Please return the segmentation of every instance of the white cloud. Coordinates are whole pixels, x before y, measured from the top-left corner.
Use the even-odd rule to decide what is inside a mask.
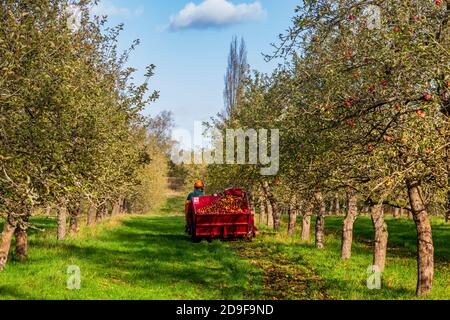
[[[197,5],[193,3],[189,3],[178,13],[171,17],[170,26],[171,30],[194,29],[219,28],[241,23],[248,21],[255,21],[263,18],[266,16],[266,12],[262,7],[261,3],[258,1],[252,3],[234,4],[227,0],[204,0],[203,2]]]
[[[98,4],[91,9],[91,14],[98,16],[102,16],[106,15],[110,17],[116,16],[117,17],[124,17],[141,16],[144,11],[142,7],[132,10],[126,7],[120,7],[116,5],[110,0],[101,0]]]

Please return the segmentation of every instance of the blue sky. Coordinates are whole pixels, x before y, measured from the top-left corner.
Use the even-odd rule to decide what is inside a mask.
[[[223,81],[230,42],[233,36],[244,37],[248,48],[248,58],[251,68],[270,73],[279,61],[266,63],[260,53],[271,53],[270,42],[277,42],[277,35],[290,26],[295,7],[301,1],[289,0],[206,0],[211,3],[201,5],[205,0],[102,0],[97,13],[108,13],[111,24],[124,23],[125,29],[121,37],[121,45],[124,49],[135,39],[141,39],[141,44],[131,57],[130,64],[142,71],[149,64],[156,64],[156,74],[150,83],[151,88],[160,91],[161,95],[159,101],[149,106],[147,114],[155,115],[163,110],[173,111],[176,127],[192,131],[194,121],[205,121],[223,110]],[[195,3],[188,8],[179,14],[190,2]]]

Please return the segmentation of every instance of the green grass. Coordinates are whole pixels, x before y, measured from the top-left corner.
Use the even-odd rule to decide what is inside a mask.
[[[148,215],[120,217],[91,228],[83,228],[78,237],[61,242],[55,240],[55,221],[51,218],[35,217],[32,224],[38,228],[30,231],[30,246],[29,259],[24,262],[15,262],[13,255],[5,271],[0,272],[0,299],[220,299],[415,299],[416,272],[416,233],[414,224],[411,220],[386,218],[389,228],[389,244],[386,270],[383,276],[382,290],[369,290],[366,285],[367,269],[372,264],[372,245],[373,231],[370,217],[359,217],[355,223],[353,253],[351,261],[341,261],[340,256],[341,217],[330,217],[326,219],[326,248],[322,251],[316,249],[312,243],[304,243],[299,238],[299,229],[294,237],[288,238],[284,231],[277,235],[261,226],[260,235],[251,243],[243,242],[204,242],[194,245],[184,231],[183,200],[178,198],[170,198],[164,207]],[[450,226],[439,219],[433,219],[433,230],[436,263],[434,287],[429,299],[450,299]],[[78,265],[81,271],[81,290],[67,290],[66,285],[67,275],[66,270],[69,265]]]
[[[372,264],[372,248],[373,230],[371,221],[369,217],[359,217],[356,221],[354,227],[354,240],[351,260],[346,262],[341,260],[340,256],[342,217],[327,217],[326,222],[326,249],[317,251],[313,243],[303,243],[298,236],[289,239],[282,234],[275,237],[269,232],[257,240],[274,252],[283,254],[300,266],[314,271],[324,282],[329,298],[334,299],[416,299],[415,292],[417,275],[416,252],[416,232],[414,222],[410,220],[386,218],[389,232],[389,238],[386,269],[382,277],[382,290],[369,290],[366,284],[368,267]],[[450,299],[450,226],[440,219],[432,219],[435,250],[435,275],[433,292],[425,299]]]
[[[30,237],[30,246],[29,259],[24,263],[10,261],[6,270],[0,273],[0,299],[233,299],[256,298],[256,286],[254,291],[248,290],[249,282],[254,280],[255,272],[248,262],[237,257],[227,244],[216,241],[211,243],[193,244],[184,233],[184,216],[177,214],[183,207],[183,202],[172,199],[165,207],[153,215],[122,218],[90,229],[84,229],[78,238],[60,242],[54,240],[53,220],[41,218],[33,221],[41,228],[51,229],[44,233],[33,231]],[[78,265],[81,271],[81,290],[70,290],[66,289],[67,269],[68,265]]]

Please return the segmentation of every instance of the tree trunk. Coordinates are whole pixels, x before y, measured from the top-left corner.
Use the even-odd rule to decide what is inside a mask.
[[[326,209],[322,193],[320,192],[316,192],[315,197],[317,203],[319,207],[319,211],[317,215],[316,223],[315,228],[315,240],[316,246],[319,250],[324,248],[324,237],[325,219]]]
[[[104,210],[102,214],[103,219],[106,219],[107,218],[109,214],[108,203],[105,203]]]
[[[370,215],[369,214],[370,209],[369,207],[365,205],[365,207],[364,205],[361,211],[361,215],[366,216]]]
[[[445,211],[446,209],[445,216],[445,221],[448,223],[450,220],[450,127],[447,127],[446,134],[446,143],[447,141],[446,150],[446,156],[445,163],[446,161],[447,179],[447,184],[448,182],[447,189],[448,187],[446,203]],[[447,108],[445,109],[445,113],[447,121],[447,123],[450,123],[450,106],[447,102]],[[447,1],[447,13],[450,6],[450,2]]]
[[[127,213],[131,212],[131,208],[132,209],[130,204],[128,200],[129,199],[124,198],[123,201],[123,212],[121,213]]]
[[[270,188],[268,182],[264,182],[263,184],[263,188],[265,192],[265,194],[270,203],[272,209],[273,223],[273,227],[275,231],[279,231],[281,227],[281,212],[276,199],[272,192],[271,193]]]
[[[281,227],[281,212],[276,201],[270,201],[271,203],[272,209],[273,223],[273,227],[276,232],[280,231]]]
[[[273,213],[273,209],[271,204],[269,200],[266,200],[267,218],[267,225],[269,228],[273,228],[274,226]]]
[[[255,211],[255,202],[253,192],[249,192],[248,197],[250,211],[254,213]]]
[[[100,223],[103,219],[105,208],[106,205],[105,204],[101,204],[98,208],[96,214],[96,223]]]
[[[77,203],[74,205],[75,206],[70,208],[70,213],[69,232],[72,236],[73,235],[77,234],[79,232],[78,219],[80,212],[80,203]]]
[[[92,204],[89,206],[87,220],[87,224],[88,226],[92,226],[95,222],[95,217],[97,209],[95,205]]]
[[[333,216],[335,212],[335,199],[331,198],[330,201],[329,211],[328,214],[329,216]]]
[[[111,216],[113,217],[119,214],[120,212],[120,200],[118,200],[114,202],[112,211]]]
[[[265,200],[262,192],[261,191],[259,198],[259,206],[260,210],[259,215],[259,223],[262,225],[266,223],[267,223],[267,213]]]
[[[126,213],[126,199],[123,197],[121,197],[120,200],[120,213],[122,214]]]
[[[302,230],[301,237],[302,241],[310,241],[310,239],[311,217],[313,212],[313,206],[312,202],[309,202],[306,206],[304,214],[302,220]]]
[[[335,199],[335,215],[338,216],[341,214],[341,210],[340,205],[339,195],[336,194]]]
[[[400,214],[400,209],[398,208],[394,208],[393,217],[396,219],[398,219]]]
[[[45,212],[46,217],[50,217],[51,215],[52,208],[51,206],[47,206],[46,209],[46,214]]]
[[[3,227],[3,231],[1,235],[0,244],[0,271],[4,269],[6,265],[11,245],[13,235],[16,228],[16,224],[11,221],[9,217],[7,218]]]
[[[353,235],[353,228],[354,222],[357,217],[357,198],[355,190],[349,189],[347,192],[347,213],[343,223],[342,241],[341,256],[342,260],[347,260],[351,258],[352,243]]]
[[[57,240],[61,240],[59,241],[65,240],[66,234],[66,227],[67,213],[67,209],[65,204],[61,204],[58,210],[57,223]]]
[[[15,259],[22,261],[26,259],[28,255],[28,237],[27,232],[28,226],[29,214],[28,214],[21,220],[23,220],[22,222],[17,224],[15,231],[16,244],[15,253]]]
[[[418,278],[416,294],[420,296],[431,293],[434,273],[434,250],[431,227],[428,213],[422,197],[419,183],[407,183],[409,197],[414,219],[416,226],[418,238],[417,247]]]
[[[387,249],[388,236],[387,225],[384,220],[383,210],[382,209],[382,205],[376,205],[371,207],[371,215],[374,228],[375,232],[374,253],[374,260],[373,265],[377,265],[381,272],[383,272],[385,268],[386,253]]]
[[[297,197],[293,196],[290,202],[289,207],[289,211],[288,209],[289,214],[288,231],[288,235],[291,236],[295,233],[295,229],[297,217],[296,198]]]
[[[15,258],[20,261],[24,260],[27,258],[28,254],[28,242],[27,229],[19,226],[17,226],[15,232],[16,243],[15,254]]]

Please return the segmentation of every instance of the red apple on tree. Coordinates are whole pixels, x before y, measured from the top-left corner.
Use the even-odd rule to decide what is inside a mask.
[[[417,109],[416,112],[417,115],[421,118],[425,118],[426,114],[427,113],[421,110]]]

